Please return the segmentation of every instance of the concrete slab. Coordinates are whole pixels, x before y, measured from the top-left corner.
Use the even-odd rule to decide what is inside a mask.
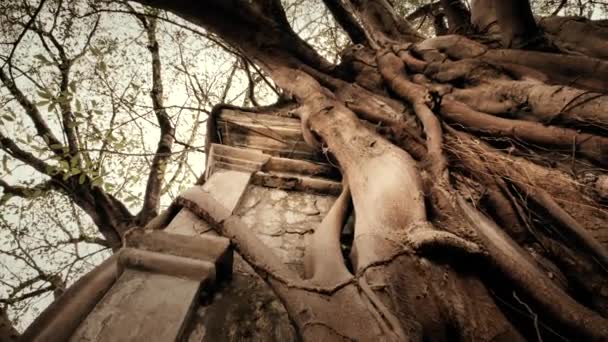
[[[184,278],[178,278],[168,275],[151,273],[130,269],[126,269],[116,283],[75,332],[70,340],[74,342],[90,341],[103,342],[132,342],[136,341],[155,342],[177,341],[181,339],[181,335],[192,312],[193,305],[197,300],[201,281]]]

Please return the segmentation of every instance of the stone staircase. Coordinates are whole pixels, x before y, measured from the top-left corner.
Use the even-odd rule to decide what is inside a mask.
[[[267,287],[232,250],[228,239],[218,236],[208,223],[187,209],[173,205],[144,229],[133,229],[124,236],[124,247],[103,263],[80,279],[44,311],[23,334],[23,340],[47,342],[64,341],[206,341],[241,340],[253,330],[260,341],[286,341],[295,336],[282,307]],[[308,147],[302,139],[299,121],[280,112],[276,115],[260,114],[226,109],[209,119],[212,139],[207,145],[208,155],[204,183],[191,188],[180,196],[194,200],[210,197],[228,215],[240,215],[251,229],[289,264],[297,268],[306,236],[318,223],[341,188],[340,175],[323,154]],[[274,331],[266,331],[263,317],[273,317]],[[257,320],[246,327],[242,322],[252,318],[238,315],[261,315]],[[216,298],[210,306],[202,305],[204,296]],[[259,301],[274,303],[267,308],[257,309]],[[233,274],[233,260],[239,271],[238,276]]]

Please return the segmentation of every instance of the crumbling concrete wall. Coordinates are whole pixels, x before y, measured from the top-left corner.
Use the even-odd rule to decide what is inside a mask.
[[[296,340],[296,335],[283,306],[268,286],[236,253],[233,268],[233,279],[209,299],[210,303],[200,306],[197,311],[189,341],[271,341],[284,342]],[[272,248],[277,255],[296,271],[302,272],[302,259],[306,242],[314,228],[319,224],[334,202],[334,197],[249,185],[234,213],[241,216],[243,222],[255,232],[265,244]]]
[[[255,232],[265,244],[272,248],[279,257],[294,270],[301,272],[304,251],[306,240],[318,225],[330,208],[335,198],[330,196],[325,196],[254,186],[250,186],[244,195],[238,208],[235,213],[241,217],[243,222]]]

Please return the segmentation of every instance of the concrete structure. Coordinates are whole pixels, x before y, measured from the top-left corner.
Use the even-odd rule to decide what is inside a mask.
[[[230,246],[229,240],[218,236],[212,228],[212,220],[231,215],[235,215],[294,270],[300,271],[306,239],[328,211],[340,189],[339,174],[322,153],[315,152],[304,143],[298,119],[289,117],[288,109],[276,109],[273,114],[260,114],[234,109],[217,109],[209,120],[208,160],[206,172],[200,184],[185,192],[181,197],[210,206],[209,197],[213,203],[213,217],[206,221],[178,204],[174,204],[144,229],[135,228],[126,235],[123,249],[77,282],[47,309],[25,332],[24,340],[32,341],[293,341],[295,335],[282,305],[268,287]]]

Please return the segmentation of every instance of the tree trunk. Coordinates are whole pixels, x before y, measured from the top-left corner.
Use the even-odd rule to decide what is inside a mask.
[[[13,325],[8,316],[4,308],[0,307],[0,342],[15,342],[19,340],[20,334]]]
[[[424,39],[405,20],[397,16],[388,1],[325,1],[340,23],[357,45],[351,48],[340,69],[328,63],[288,27],[279,1],[209,1],[203,6],[191,2],[155,0],[143,2],[173,12],[217,34],[264,68],[278,85],[294,97],[307,144],[328,150],[339,164],[345,184],[343,193],[315,232],[305,258],[306,274],[298,275],[288,269],[234,217],[212,221],[216,230],[231,238],[239,252],[269,284],[284,304],[299,335],[306,341],[354,340],[509,341],[541,339],[608,340],[608,252],[608,212],[596,181],[581,181],[605,177],[608,152],[608,102],[604,94],[593,92],[604,85],[608,62],[588,56],[562,56],[563,52],[536,52],[547,47],[544,40],[525,41],[528,34],[539,34],[527,2],[473,2],[471,17],[448,11],[448,24],[475,27],[477,34],[500,34],[503,50],[460,34]],[[356,220],[349,267],[340,253],[339,236],[351,203]],[[209,219],[205,208],[197,208],[199,214]],[[469,33],[450,27],[450,32]],[[342,70],[353,71],[346,78]]]

